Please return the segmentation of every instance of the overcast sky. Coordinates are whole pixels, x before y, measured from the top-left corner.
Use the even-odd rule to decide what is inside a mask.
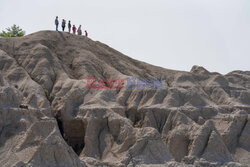
[[[42,30],[55,30],[54,22],[55,16],[59,15],[60,23],[62,18],[69,20],[77,26],[81,24],[83,28],[88,30],[90,38],[100,41],[133,58],[155,65],[170,69],[189,71],[193,65],[200,65],[206,68],[210,71],[217,71],[224,74],[234,70],[246,70],[250,71],[250,0],[0,0],[0,31],[12,25],[16,24],[25,30],[28,34]]]

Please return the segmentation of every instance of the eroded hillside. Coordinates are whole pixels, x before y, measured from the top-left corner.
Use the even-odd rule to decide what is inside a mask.
[[[195,66],[188,72],[169,70],[138,61],[128,57],[102,43],[93,41],[89,38],[72,35],[65,33],[49,31],[43,31],[23,37],[0,39],[0,163],[2,167],[17,166],[63,166],[67,167],[94,166],[172,166],[221,166],[247,166],[250,162],[250,71],[234,71],[225,75],[210,72],[202,67]],[[105,82],[110,78],[124,80],[133,77],[137,79],[160,79],[163,83],[161,89],[147,88],[137,88],[128,89],[125,81],[122,89],[87,89],[88,77],[99,79]]]

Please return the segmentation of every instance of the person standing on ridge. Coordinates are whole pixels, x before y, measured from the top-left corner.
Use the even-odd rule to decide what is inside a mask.
[[[73,30],[73,34],[76,34],[76,29],[75,25],[73,25],[72,30]]]
[[[59,26],[58,16],[56,16],[55,23],[56,27],[56,31],[58,31],[58,24]]]
[[[63,18],[62,23],[62,30],[64,31],[66,24],[66,22]]]
[[[88,33],[86,29],[85,32],[85,36],[88,37]]]
[[[68,25],[69,34],[71,31],[71,22],[69,20]]]
[[[78,35],[82,35],[81,25],[80,25],[77,31]]]

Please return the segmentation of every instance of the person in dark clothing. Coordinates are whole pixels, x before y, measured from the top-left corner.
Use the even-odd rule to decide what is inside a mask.
[[[73,25],[72,30],[73,30],[73,34],[76,34],[76,29],[75,25]]]
[[[71,31],[71,22],[69,20],[68,25],[69,34]]]
[[[85,36],[88,37],[88,33],[86,29],[85,32]]]
[[[82,35],[81,24],[78,28],[77,33],[78,31],[78,35]]]
[[[58,16],[56,16],[55,23],[56,27],[56,31],[58,31],[58,24],[59,26]]]
[[[62,30],[64,31],[66,24],[66,22],[63,18],[62,23]]]

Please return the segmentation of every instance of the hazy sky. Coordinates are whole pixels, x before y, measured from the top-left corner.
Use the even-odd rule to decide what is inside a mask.
[[[104,0],[19,0],[0,0],[0,30],[15,24],[26,30],[27,34],[41,30],[55,30],[54,19],[58,15],[60,19],[64,18],[77,25],[82,24],[83,28],[88,30],[90,38],[100,41],[133,58],[166,68],[172,69],[189,71],[193,65],[202,65],[210,71],[217,71],[224,74],[234,70],[246,70],[250,71],[250,0]]]

